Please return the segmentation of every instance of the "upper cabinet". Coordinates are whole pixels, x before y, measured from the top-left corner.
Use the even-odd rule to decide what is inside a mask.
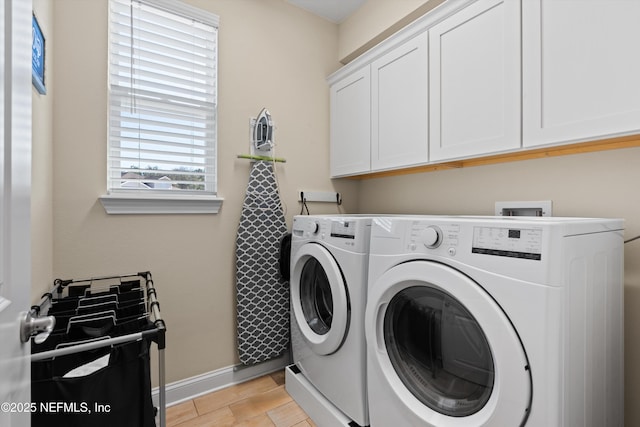
[[[428,41],[426,32],[413,38],[371,63],[371,117],[371,165],[373,171],[428,162],[428,122],[428,103],[427,80]]]
[[[331,174],[335,177],[361,174],[533,149],[571,143],[604,140],[640,132],[640,0],[451,0],[445,2],[365,53],[329,77],[331,100]]]
[[[371,149],[370,140],[371,123],[370,72],[369,67],[365,67],[347,76],[331,86],[330,93],[330,166],[331,176],[343,176],[369,172],[371,163],[370,158]]]
[[[589,140],[638,132],[640,123],[640,1],[618,0],[524,0],[523,7],[523,143],[525,147]]]
[[[434,161],[471,156],[519,148],[521,144],[520,127],[521,104],[520,93],[520,2],[511,0],[480,0],[429,29],[430,153],[430,160]]]

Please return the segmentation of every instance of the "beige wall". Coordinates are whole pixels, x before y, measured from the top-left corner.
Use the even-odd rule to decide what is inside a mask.
[[[386,34],[389,28],[400,22],[404,23],[406,17],[416,17],[413,12],[422,10],[426,3],[440,3],[442,0],[367,0],[356,12],[339,25],[339,34],[338,57],[344,63],[348,62],[348,58],[355,52],[368,45],[372,40],[381,41],[379,37]]]
[[[494,214],[494,201],[552,200],[554,216],[620,217],[626,219],[625,238],[640,235],[640,196],[637,189],[640,178],[640,147],[614,151],[575,155],[486,166],[366,180],[360,181],[358,210],[362,213],[470,214]],[[640,359],[640,285],[640,240],[625,245],[625,416],[627,426],[640,425],[640,406],[636,404],[640,399],[640,368],[636,362]],[[362,41],[356,39],[393,25],[398,17],[386,11],[382,0],[369,0],[352,19],[340,24],[341,57]],[[363,29],[372,28],[369,32]]]
[[[45,83],[47,90],[47,95],[40,95],[34,87],[32,91],[32,170],[31,219],[32,277],[32,301],[39,302],[41,295],[51,287],[53,279],[53,187],[52,179],[53,175],[53,145],[52,141],[53,117],[53,70],[52,63],[54,46],[53,31],[53,3],[48,0],[33,0],[33,9],[45,37],[46,45],[45,62]]]
[[[338,191],[343,193],[347,212],[357,210],[357,182],[331,182],[329,178],[328,151],[329,120],[328,91],[325,77],[337,68],[337,27],[281,0],[192,0],[188,2],[220,16],[219,48],[218,173],[219,193],[225,200],[219,215],[160,215],[108,216],[97,199],[106,192],[107,78],[107,0],[56,0],[54,13],[56,46],[54,54],[55,85],[53,138],[54,142],[54,201],[53,205],[54,245],[54,273],[56,277],[78,277],[149,270],[153,273],[168,330],[166,359],[168,383],[237,363],[235,339],[235,237],[250,166],[249,161],[236,159],[236,155],[249,151],[249,120],[264,107],[269,108],[276,125],[277,156],[287,158],[287,163],[278,165],[277,170],[288,223],[300,210],[296,195],[299,190]],[[335,205],[310,205],[312,213],[336,212]]]

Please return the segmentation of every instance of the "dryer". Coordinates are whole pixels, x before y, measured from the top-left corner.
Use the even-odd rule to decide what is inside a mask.
[[[377,218],[373,220],[370,251],[369,290],[365,319],[370,420],[372,427],[405,426],[529,426],[540,427],[567,426],[623,426],[623,220],[566,218],[482,217],[417,217],[413,218]]]
[[[368,415],[366,391],[366,349],[364,333],[364,316],[366,299],[371,217],[357,216],[296,216],[293,221],[291,247],[291,322],[293,367],[286,371],[287,390],[319,425],[368,425]]]

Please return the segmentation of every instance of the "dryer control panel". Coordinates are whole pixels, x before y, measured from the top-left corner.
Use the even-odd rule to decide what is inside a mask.
[[[332,220],[330,233],[331,237],[334,237],[350,239],[355,239],[356,235],[356,222],[352,220]]]
[[[371,221],[371,217],[349,216],[308,216],[300,215],[295,217],[292,229],[292,244],[303,241],[316,241],[325,245],[340,248],[359,253],[368,253],[370,241]]]

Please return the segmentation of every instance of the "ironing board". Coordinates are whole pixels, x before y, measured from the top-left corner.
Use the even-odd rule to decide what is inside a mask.
[[[279,253],[280,241],[287,232],[287,228],[278,192],[272,163],[265,161],[255,161],[252,166],[242,211],[236,242],[237,337],[238,350],[241,363],[248,365],[259,363],[279,356],[289,348],[289,291],[288,282],[281,277],[279,266]]]

